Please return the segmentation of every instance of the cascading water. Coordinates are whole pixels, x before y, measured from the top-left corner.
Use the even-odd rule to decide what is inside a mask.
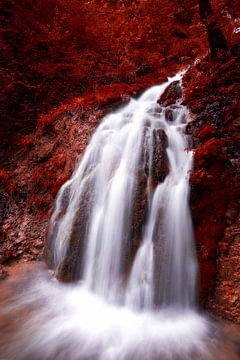
[[[132,99],[128,105],[105,117],[95,133],[71,179],[65,183],[59,192],[49,231],[49,241],[46,252],[49,266],[54,269],[57,277],[62,280],[79,280],[78,282],[65,284],[57,281],[42,271],[23,284],[25,290],[3,311],[3,315],[12,318],[13,334],[9,333],[11,327],[4,328],[4,335],[0,340],[0,351],[4,360],[174,360],[208,359],[209,322],[196,311],[195,306],[196,259],[194,250],[192,226],[188,203],[189,187],[189,174],[192,164],[192,152],[187,150],[188,142],[184,131],[188,110],[178,101],[169,108],[161,107],[157,102],[158,98],[173,81],[180,80],[182,76],[178,75],[164,84],[150,88],[137,100]],[[19,316],[22,321],[16,321]]]
[[[146,91],[138,100],[131,100],[128,105],[105,118],[94,135],[72,179],[63,186],[59,194],[56,208],[51,221],[50,237],[54,238],[54,265],[62,268],[74,252],[76,263],[73,268],[73,278],[80,278],[89,289],[116,303],[123,303],[135,308],[152,309],[157,306],[171,306],[188,307],[193,305],[195,296],[196,261],[192,241],[193,236],[188,201],[189,186],[188,179],[192,164],[192,153],[187,150],[188,143],[184,131],[187,112],[185,107],[175,103],[171,111],[171,121],[166,119],[166,109],[157,104],[157,100],[170,83],[180,79],[179,75],[160,86],[155,86]],[[134,233],[134,223],[133,212],[140,197],[141,212],[144,212],[143,225],[138,235],[138,242]],[[134,241],[139,245],[136,251],[132,250]],[[69,242],[74,243],[74,250],[69,249]],[[79,220],[79,211],[85,212],[83,217]],[[130,271],[129,280],[125,279]],[[158,176],[152,173],[159,171]]]

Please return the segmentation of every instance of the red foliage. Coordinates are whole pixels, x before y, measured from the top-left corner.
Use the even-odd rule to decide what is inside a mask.
[[[64,154],[58,154],[54,156],[49,160],[48,165],[48,167],[54,170],[63,169],[66,163],[66,158]]]
[[[202,141],[216,136],[217,132],[216,133],[216,129],[213,125],[209,124],[205,124],[207,125],[203,125],[199,130],[198,138]]]
[[[210,296],[214,296],[216,280],[218,273],[217,264],[223,249],[227,250],[222,241],[226,226],[226,212],[229,206],[236,201],[238,190],[238,175],[230,161],[231,157],[237,157],[237,118],[239,117],[238,106],[239,83],[234,80],[239,70],[239,63],[229,55],[227,57],[211,60],[207,57],[190,68],[183,80],[185,88],[185,102],[196,116],[190,130],[195,146],[194,170],[191,175],[192,192],[191,199],[192,212],[195,229],[197,251],[200,263],[200,291],[202,304],[206,307]]]
[[[32,178],[33,190],[35,194],[33,196],[34,201],[33,202],[37,208],[43,208],[49,206],[49,198],[47,194],[51,194],[50,203],[57,192],[63,184],[63,183],[67,181],[69,177],[65,175],[66,157],[64,154],[56,154],[49,159],[46,163],[39,165],[33,170]]]
[[[59,178],[59,179],[55,181],[55,183],[52,188],[51,190],[51,194],[54,196],[56,196],[56,194],[61,187],[68,179],[68,177],[63,177]]]
[[[2,113],[2,130],[8,131],[9,140],[15,133],[27,134],[33,131],[36,125],[36,120],[39,116],[44,126],[53,119],[44,115],[67,99],[84,95],[88,91],[94,93],[99,86],[117,84],[133,84],[149,75],[157,82],[158,75],[166,71],[164,64],[168,63],[168,75],[184,64],[189,63],[189,59],[206,49],[205,34],[202,26],[198,21],[198,15],[193,1],[189,1],[188,11],[182,8],[177,1],[169,2],[162,1],[134,2],[112,2],[105,0],[82,1],[78,0],[46,0],[35,2],[31,0],[18,1],[14,0],[8,0],[1,3],[0,8],[0,19],[2,26],[0,30],[0,38],[2,54],[0,68],[2,92],[0,98]],[[194,34],[188,25],[194,23]]]
[[[12,180],[9,180],[7,185],[9,193],[12,194],[14,194],[16,192],[17,188],[17,183],[14,179],[10,179]]]
[[[1,169],[0,172],[0,183],[2,187],[4,187],[9,194],[12,195],[16,192],[17,188],[17,183],[12,177],[12,176],[11,172],[4,169]]]
[[[217,160],[218,161],[220,161],[224,159],[222,151],[223,141],[224,140],[212,138],[214,139],[207,140],[201,147],[200,147],[196,149],[194,158],[196,166],[208,166],[210,165]]]
[[[34,136],[29,134],[30,135],[26,135],[21,138],[20,137],[19,144],[20,146],[27,147],[31,147],[34,143]]]
[[[0,169],[0,181],[4,186],[7,182],[9,177],[8,171],[4,170],[5,169]]]
[[[41,210],[42,210],[47,206],[48,208],[48,202],[47,204],[46,199],[44,195],[40,196],[34,195],[32,197],[32,202],[35,206],[37,208]]]
[[[70,1],[62,0],[25,1],[7,0],[0,4],[0,19],[2,26],[0,30],[0,40],[2,54],[0,68],[2,92],[0,96],[2,127],[2,131],[8,132],[8,139],[5,137],[4,143],[9,144],[11,138],[17,134],[23,135],[31,133],[36,125],[38,116],[43,127],[52,122],[53,118],[45,115],[49,112],[64,101],[84,95],[88,92],[93,93],[97,92],[99,87],[106,85],[145,83],[145,86],[190,64],[192,60],[206,52],[208,48],[206,32],[199,16],[199,12],[195,1],[189,0],[184,2],[178,1],[118,1],[98,0],[86,1],[74,0]],[[232,30],[238,25],[236,21],[239,16],[238,0],[220,2],[212,0],[213,14],[219,22],[231,48],[238,44],[238,34]],[[122,93],[115,89],[111,97],[112,101]]]

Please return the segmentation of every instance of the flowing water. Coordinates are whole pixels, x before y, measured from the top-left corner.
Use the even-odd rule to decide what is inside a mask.
[[[181,80],[179,75],[160,86],[155,86],[146,91],[138,100],[131,100],[128,105],[105,118],[95,133],[73,177],[61,189],[51,223],[50,238],[52,235],[55,267],[62,263],[66,256],[79,209],[88,213],[84,218],[85,227],[83,235],[82,226],[78,226],[79,232],[74,243],[81,242],[82,259],[79,253],[75,277],[80,278],[88,289],[101,295],[106,299],[110,299],[115,303],[123,303],[133,308],[153,309],[156,305],[165,306],[193,307],[195,297],[196,270],[197,266],[193,244],[193,233],[188,203],[189,187],[189,175],[192,165],[192,152],[187,151],[188,143],[184,134],[187,112],[183,106],[176,104],[171,111],[171,121],[166,120],[166,109],[157,104],[158,99],[171,81]],[[139,190],[146,193],[141,201],[146,203],[144,220],[140,235],[139,247],[134,257],[128,282],[123,287],[123,279],[132,242],[134,242],[132,216],[137,200],[143,194],[137,194],[140,180],[146,184]],[[153,172],[158,165],[160,174],[167,165],[169,173],[153,186],[154,179]],[[162,154],[162,161],[156,163],[156,148],[166,146],[166,154]],[[83,208],[82,204],[88,192],[87,199],[89,209]]]
[[[10,310],[20,311],[20,316],[28,310],[31,315],[25,324],[16,324],[16,336],[1,346],[5,359],[71,359],[107,360],[178,359],[206,359],[210,324],[196,309],[196,282],[197,264],[193,242],[193,231],[188,202],[189,194],[189,173],[192,167],[193,155],[188,149],[188,140],[184,131],[188,116],[187,109],[178,102],[167,108],[158,105],[157,100],[171,82],[180,80],[182,76],[178,75],[162,85],[152,87],[137,99],[132,99],[127,105],[105,117],[93,136],[72,177],[59,191],[54,212],[50,222],[48,256],[57,277],[78,281],[71,284],[61,284],[40,273],[26,285],[24,294],[20,294],[17,301],[9,305]]]

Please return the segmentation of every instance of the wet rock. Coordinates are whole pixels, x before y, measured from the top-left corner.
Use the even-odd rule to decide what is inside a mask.
[[[149,145],[150,127],[146,125],[143,138],[142,152],[140,159],[139,169],[136,178],[135,191],[130,221],[129,220],[130,231],[130,235],[125,235],[128,239],[126,243],[126,250],[123,261],[123,274],[131,268],[134,257],[140,245],[143,228],[146,219],[148,206],[148,197],[147,192],[148,180],[148,176],[151,176],[152,180],[152,186],[155,187],[159,182],[163,182],[169,171],[167,159],[166,149],[168,145],[167,135],[163,129],[157,129],[153,131],[152,136],[153,141],[152,148],[149,149]],[[151,171],[149,168],[149,163],[150,159],[149,150],[153,152],[152,158]]]
[[[130,228],[128,242],[127,240],[125,256],[123,256],[123,266],[124,270],[123,269],[123,274],[127,272],[132,267],[132,263],[136,253],[140,245],[143,228],[147,215],[148,204],[147,189],[147,177],[144,171],[140,170],[137,176],[135,188],[135,192],[134,196],[129,228]],[[127,263],[124,259],[126,257]]]
[[[70,233],[67,246],[66,254],[64,258],[60,264],[58,264],[56,271],[56,275],[59,280],[65,282],[75,281],[80,279],[82,274],[82,270],[84,253],[84,243],[88,230],[89,218],[93,202],[93,186],[92,177],[90,177],[87,182],[85,191],[82,194],[82,196],[79,201],[79,207],[76,213],[75,213],[72,227]]]
[[[174,121],[174,113],[172,109],[171,108],[167,108],[165,111],[165,118],[168,119],[166,120],[171,122]]]
[[[165,131],[162,129],[155,129],[153,133],[153,150],[152,171],[152,178],[153,182],[160,183],[158,182],[163,182],[169,171],[167,158],[166,149],[168,145],[168,140]]]
[[[163,254],[164,234],[159,230],[162,229],[161,222],[163,221],[163,217],[164,209],[161,207],[158,212],[157,217],[157,221],[155,222],[159,225],[155,227],[154,232],[153,240],[154,252],[154,295],[153,293],[154,299],[154,303],[157,308],[161,307],[162,301],[161,286],[162,260]]]
[[[159,105],[164,106],[168,106],[172,104],[175,104],[177,100],[179,100],[182,96],[182,90],[181,86],[180,81],[174,81],[168,86],[157,102],[158,102]]]

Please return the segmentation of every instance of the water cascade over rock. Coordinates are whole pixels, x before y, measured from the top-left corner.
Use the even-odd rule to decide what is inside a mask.
[[[153,309],[157,307],[192,307],[195,301],[196,261],[193,245],[193,232],[188,204],[189,186],[189,175],[192,165],[192,152],[187,150],[188,142],[184,133],[187,111],[185,107],[180,105],[181,93],[180,74],[162,85],[152,87],[136,100],[132,99],[127,105],[105,117],[92,138],[73,176],[60,190],[49,229],[48,262],[54,268],[59,279],[65,281],[80,280],[90,290],[117,304],[121,304],[138,309]],[[169,106],[161,106],[168,91],[174,99]],[[162,93],[162,99],[157,102]]]
[[[0,313],[7,322],[0,340],[0,352],[3,359],[10,360],[170,360],[208,360],[214,358],[208,356],[214,329],[206,319],[198,313],[195,306],[197,266],[193,243],[193,232],[188,203],[189,189],[189,172],[192,166],[193,154],[188,149],[188,140],[185,134],[185,125],[187,121],[187,109],[181,105],[181,76],[178,75],[162,85],[150,88],[137,99],[133,99],[124,107],[106,116],[93,136],[71,179],[65,183],[59,191],[54,212],[51,219],[46,254],[48,264],[59,281],[45,270],[36,274],[18,285],[23,290]],[[174,100],[164,105],[166,94],[166,89]],[[11,326],[7,323],[10,317]]]

